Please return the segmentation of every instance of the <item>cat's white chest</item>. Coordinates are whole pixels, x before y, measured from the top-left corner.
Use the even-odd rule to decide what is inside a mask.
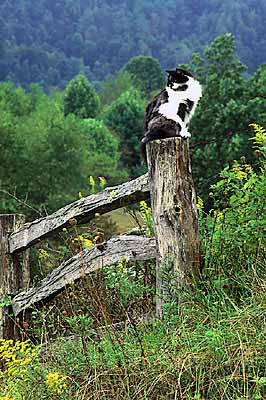
[[[161,114],[168,119],[174,120],[175,122],[179,122],[180,118],[179,116],[178,118],[178,110],[180,103],[185,101],[184,95],[185,94],[180,91],[181,92],[176,92],[170,89],[166,88],[168,95],[168,102],[163,104],[159,107],[159,113]]]

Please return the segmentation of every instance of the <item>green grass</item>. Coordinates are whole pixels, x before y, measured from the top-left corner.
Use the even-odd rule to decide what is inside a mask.
[[[266,132],[257,126],[255,143],[260,152],[259,167],[253,168],[243,160],[222,172],[221,179],[212,189],[216,208],[207,214],[199,200],[199,217],[202,247],[206,259],[201,277],[190,289],[182,292],[182,305],[177,307],[181,289],[171,286],[171,304],[166,305],[163,319],[141,324],[136,323],[137,318],[155,311],[155,266],[151,263],[138,263],[128,264],[125,260],[119,264],[93,273],[70,286],[51,302],[33,313],[33,327],[25,332],[34,342],[46,344],[44,355],[32,362],[22,382],[17,382],[20,392],[11,400],[105,400],[160,400],[261,400],[266,399],[266,232],[266,161]],[[47,373],[59,372],[62,377],[67,376],[67,388],[59,395],[47,392],[47,385],[43,380]],[[143,205],[142,213],[146,229],[151,222],[150,211]],[[4,379],[0,391],[6,389]],[[173,282],[173,273],[169,277]]]
[[[138,227],[138,225],[136,221],[133,217],[129,215],[125,208],[121,208],[110,212],[105,215],[109,216],[116,224],[118,228],[118,233],[122,233],[127,232],[132,229],[136,227]],[[139,220],[141,220],[139,213],[137,213]]]
[[[77,399],[199,399],[266,399],[266,365],[265,361],[266,339],[266,284],[262,279],[255,279],[253,283],[253,295],[246,299],[240,297],[236,302],[236,293],[230,294],[227,289],[209,290],[198,288],[196,295],[188,296],[180,314],[171,313],[162,321],[155,321],[150,325],[144,324],[137,326],[129,324],[123,331],[107,330],[94,342],[90,339],[89,332],[85,335],[87,343],[86,352],[78,339],[56,342],[51,365],[71,378],[72,398]]]

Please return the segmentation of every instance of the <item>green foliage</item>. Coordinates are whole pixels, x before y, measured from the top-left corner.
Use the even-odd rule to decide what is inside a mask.
[[[100,151],[110,157],[117,157],[118,141],[116,137],[109,131],[102,121],[90,118],[82,120],[82,124],[87,135],[89,147],[89,150],[92,154]]]
[[[266,213],[265,207],[266,197],[266,135],[265,130],[257,125],[254,125],[256,135],[252,139],[259,157],[259,165],[256,165],[256,171],[251,165],[247,164],[243,156],[240,163],[235,161],[230,169],[227,166],[220,174],[221,178],[216,184],[212,186],[215,210],[212,210],[206,219],[207,227],[203,236],[205,245],[207,249],[207,264],[210,263],[213,269],[217,260],[216,268],[219,269],[222,261],[222,270],[235,276],[238,267],[243,268],[246,264],[256,267],[260,259],[265,257]]]
[[[123,69],[123,71],[128,72],[132,77],[134,85],[140,89],[144,94],[146,96],[150,96],[152,92],[157,91],[161,89],[165,86],[165,82],[164,75],[159,62],[155,59],[151,57],[143,56],[138,56],[130,59]]]
[[[261,85],[265,76],[263,67],[250,79],[242,78],[246,67],[235,58],[234,49],[234,37],[229,33],[216,39],[206,50],[203,57],[196,53],[188,67],[199,79],[203,85],[203,95],[191,124],[190,129],[192,133],[192,156],[193,174],[197,187],[207,206],[211,206],[206,196],[209,190],[210,185],[216,181],[223,166],[232,163],[234,159],[238,159],[244,154],[248,162],[254,161],[254,155],[248,144],[248,139],[252,134],[249,124],[256,121],[262,125],[266,117],[266,101],[258,90],[257,81],[259,77]]]
[[[105,125],[103,121],[89,118],[91,119],[84,119],[81,124],[83,129],[85,142],[83,144],[87,147],[88,167],[88,172],[95,177],[105,177],[107,180],[109,185],[127,179],[127,171],[120,171],[118,167],[119,155],[118,149],[119,147],[119,143],[117,137],[113,134],[110,131]]]
[[[133,86],[134,86],[132,77],[128,72],[124,71],[117,74],[115,78],[111,76],[106,79],[103,83],[101,87],[100,94],[101,104],[105,105],[111,103],[116,100],[125,92],[133,88]]]
[[[86,153],[83,145],[84,135],[79,125],[74,117],[64,118],[62,110],[56,99],[45,98],[32,113],[16,121],[10,121],[10,135],[13,139],[15,144],[6,150],[12,153],[8,164],[4,165],[1,171],[1,178],[3,188],[23,201],[28,201],[34,208],[41,209],[46,206],[49,210],[58,208],[68,201],[74,198],[75,194],[80,190],[86,173]],[[64,190],[69,187],[68,193]]]
[[[33,86],[28,94],[21,89],[15,89],[11,84],[2,84],[0,88],[0,102],[1,106],[0,121],[0,144],[1,148],[0,157],[0,187],[1,213],[22,212],[30,216],[45,212],[51,212],[66,204],[75,200],[80,192],[88,193],[88,177],[92,175],[96,178],[105,176],[111,184],[116,183],[126,178],[126,174],[120,172],[117,167],[119,158],[117,139],[111,134],[101,121],[90,119],[81,119],[72,114],[65,117],[63,107],[62,95],[57,93],[47,96],[39,89]]]
[[[81,118],[92,118],[96,117],[99,111],[100,107],[100,102],[99,98],[94,89],[85,76],[79,75],[70,82],[65,90],[64,101],[64,112],[65,116],[72,113]]]
[[[190,0],[171,0],[147,2],[143,0],[92,1],[77,0],[75,4],[71,1],[56,1],[40,0],[33,10],[28,0],[2,1],[0,5],[0,29],[1,43],[0,80],[10,80],[19,85],[28,86],[31,82],[39,83],[48,90],[56,86],[62,88],[77,74],[83,73],[92,81],[104,81],[109,74],[113,75],[118,71],[134,56],[152,56],[159,60],[165,69],[175,68],[177,64],[188,62],[194,51],[200,51],[216,37],[230,31],[237,37],[237,53],[248,66],[251,72],[264,62],[263,52],[264,44],[264,24],[266,13],[266,6],[264,0],[233,0],[216,1],[204,0],[197,2]]]
[[[119,264],[91,274],[83,278],[78,284],[70,286],[49,305],[35,316],[39,327],[38,334],[42,339],[48,335],[55,337],[60,333],[75,334],[75,338],[59,340],[50,345],[46,365],[60,371],[66,376],[71,376],[69,383],[73,399],[88,398],[93,393],[94,399],[170,398],[199,399],[264,399],[266,395],[265,358],[265,322],[263,317],[266,307],[265,257],[266,253],[265,240],[266,136],[265,129],[253,124],[254,131],[252,141],[257,157],[256,165],[250,165],[243,160],[222,171],[220,180],[212,188],[216,208],[205,215],[202,200],[198,201],[203,249],[206,261],[200,280],[187,290],[182,291],[182,303],[176,312],[177,301],[180,295],[180,288],[174,281],[175,275],[168,271],[172,300],[166,307],[167,311],[163,320],[152,319],[147,323],[138,321],[145,315],[154,313],[154,297],[155,277],[154,265],[143,263],[128,264],[124,259]],[[151,217],[146,205],[142,204],[141,211],[147,219]]]
[[[1,83],[0,100],[0,105],[1,109],[11,113],[15,117],[19,117],[26,116],[32,109],[33,104],[32,103],[32,98],[26,94],[26,92],[21,88],[17,88],[11,83]]]
[[[144,273],[143,267],[136,268],[136,265],[128,265],[126,258],[116,265],[105,269],[106,281],[107,288],[111,290],[116,290],[118,296],[122,304],[125,309],[129,308],[133,301],[137,298],[145,295],[145,294],[153,292],[153,290],[145,285],[143,278],[144,277]]]
[[[3,363],[5,368],[0,374],[1,386],[0,390],[1,400],[20,400],[28,397],[30,393],[31,399],[67,399],[67,386],[66,382],[67,378],[58,372],[54,373],[49,373],[46,368],[44,369],[40,362],[38,354],[38,348],[33,348],[28,341],[23,342],[17,341],[14,344],[13,340],[5,340],[1,339],[0,355],[0,359]]]
[[[106,108],[103,113],[103,119],[105,123],[112,131],[116,133],[119,138],[120,144],[119,150],[121,154],[121,160],[122,166],[129,174],[132,177],[138,176],[143,171],[142,160],[140,149],[140,142],[143,135],[144,117],[144,111],[145,105],[139,93],[136,89],[131,89],[121,95],[118,99],[108,106]]]

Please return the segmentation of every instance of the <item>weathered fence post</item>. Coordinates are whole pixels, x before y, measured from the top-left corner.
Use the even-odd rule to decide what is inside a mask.
[[[169,293],[163,272],[164,269],[171,270],[176,278],[176,286],[180,289],[179,302],[182,296],[182,288],[191,286],[192,278],[198,276],[200,262],[198,228],[196,201],[196,195],[191,173],[190,159],[189,154],[189,140],[181,138],[170,138],[166,139],[153,141],[147,144],[147,158],[149,169],[150,188],[153,217],[157,247],[157,274],[156,281],[157,301],[156,308],[157,316],[161,317],[163,313],[163,304],[169,301]]]
[[[8,238],[10,233],[19,230],[25,221],[25,217],[22,215],[7,214],[5,215],[0,215],[0,300],[1,305],[0,308],[0,338],[7,339],[14,339],[19,338],[19,330],[15,320],[11,315],[12,311],[11,306],[5,306],[10,300],[20,289],[25,288],[29,285],[30,278],[29,261],[29,252],[25,251],[19,254],[9,255],[9,251]]]

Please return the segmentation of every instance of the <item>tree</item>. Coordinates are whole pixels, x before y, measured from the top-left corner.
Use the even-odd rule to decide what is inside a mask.
[[[64,102],[64,112],[65,116],[72,113],[81,118],[94,118],[98,114],[100,107],[100,102],[99,97],[94,89],[85,76],[78,75],[69,83],[65,91]]]
[[[104,121],[109,128],[116,133],[120,140],[119,150],[121,153],[121,161],[122,165],[129,173],[132,178],[143,172],[142,159],[140,148],[140,142],[143,135],[145,102],[141,98],[140,93],[135,89],[131,89],[124,93],[115,101],[108,106],[103,113],[103,117]]]
[[[73,1],[40,1],[36,7],[32,8],[28,0],[5,1],[0,2],[0,28],[1,46],[0,78],[7,80],[11,79],[14,83],[27,87],[32,82],[41,83],[45,89],[49,89],[51,85],[64,88],[67,82],[82,71],[82,61],[90,70],[89,81],[103,81],[109,74],[114,75],[134,56],[139,55],[157,58],[165,69],[175,68],[180,63],[188,62],[195,49],[200,51],[217,36],[231,31],[237,38],[237,52],[252,72],[264,61],[265,33],[266,4],[264,0],[227,0],[221,1],[199,0],[171,0],[146,2],[142,0],[90,1],[79,0]]]
[[[117,137],[113,135],[101,120],[91,119],[84,119],[82,122],[82,129],[85,135],[85,139],[88,163],[87,172],[88,175],[92,175],[94,178],[102,176],[106,178],[108,185],[119,183],[127,178],[127,172],[119,170],[118,164],[120,155],[118,151],[119,143]]]
[[[130,59],[123,69],[125,71],[132,75],[133,83],[148,97],[153,91],[161,89],[165,85],[165,81],[163,73],[159,61],[151,57],[143,56],[138,56]]]
[[[84,144],[84,133],[80,128],[80,120],[72,114],[65,118],[58,98],[51,98],[45,97],[29,116],[17,120],[11,128],[16,142],[15,168],[10,165],[5,166],[7,172],[11,166],[9,174],[11,177],[10,182],[6,182],[5,187],[8,192],[16,193],[16,197],[22,200],[26,199],[26,203],[36,209],[47,212],[51,212],[64,205],[76,199],[85,186],[87,177],[87,154]],[[32,210],[25,208],[26,214],[32,217]],[[20,212],[20,204],[16,205]]]
[[[89,176],[92,175],[95,179],[101,176],[105,177],[108,185],[116,184],[127,179],[127,174],[122,170],[118,168],[119,158],[118,145],[118,138],[111,133],[101,120],[89,119],[81,119],[72,113],[64,117],[63,98],[62,92],[47,96],[37,85],[31,86],[31,92],[26,92],[9,84],[1,84],[0,90],[0,213],[19,212],[25,213],[29,218],[36,217],[34,209],[44,212],[51,212],[77,199],[79,191],[85,194],[89,194]],[[22,203],[14,200],[8,193],[23,201]],[[33,208],[25,207],[24,201]]]
[[[109,104],[116,100],[122,95],[122,93],[127,91],[134,87],[132,76],[127,72],[125,70],[124,72],[120,71],[116,77],[116,78],[109,76],[103,83],[101,87],[100,94],[101,103],[104,105],[105,104]]]
[[[205,51],[204,58],[197,54],[192,58],[192,62],[186,67],[191,70],[204,86],[203,95],[191,124],[192,140],[192,163],[196,185],[200,191],[200,195],[207,193],[209,186],[217,180],[221,169],[227,164],[245,154],[248,160],[252,162],[253,154],[247,144],[247,140],[252,134],[248,124],[256,121],[261,124],[266,120],[266,98],[254,98],[260,93],[256,89],[254,93],[256,79],[245,80],[243,74],[246,70],[245,66],[235,58],[234,49],[234,38],[230,33],[217,38]],[[262,79],[263,74],[260,73]]]

